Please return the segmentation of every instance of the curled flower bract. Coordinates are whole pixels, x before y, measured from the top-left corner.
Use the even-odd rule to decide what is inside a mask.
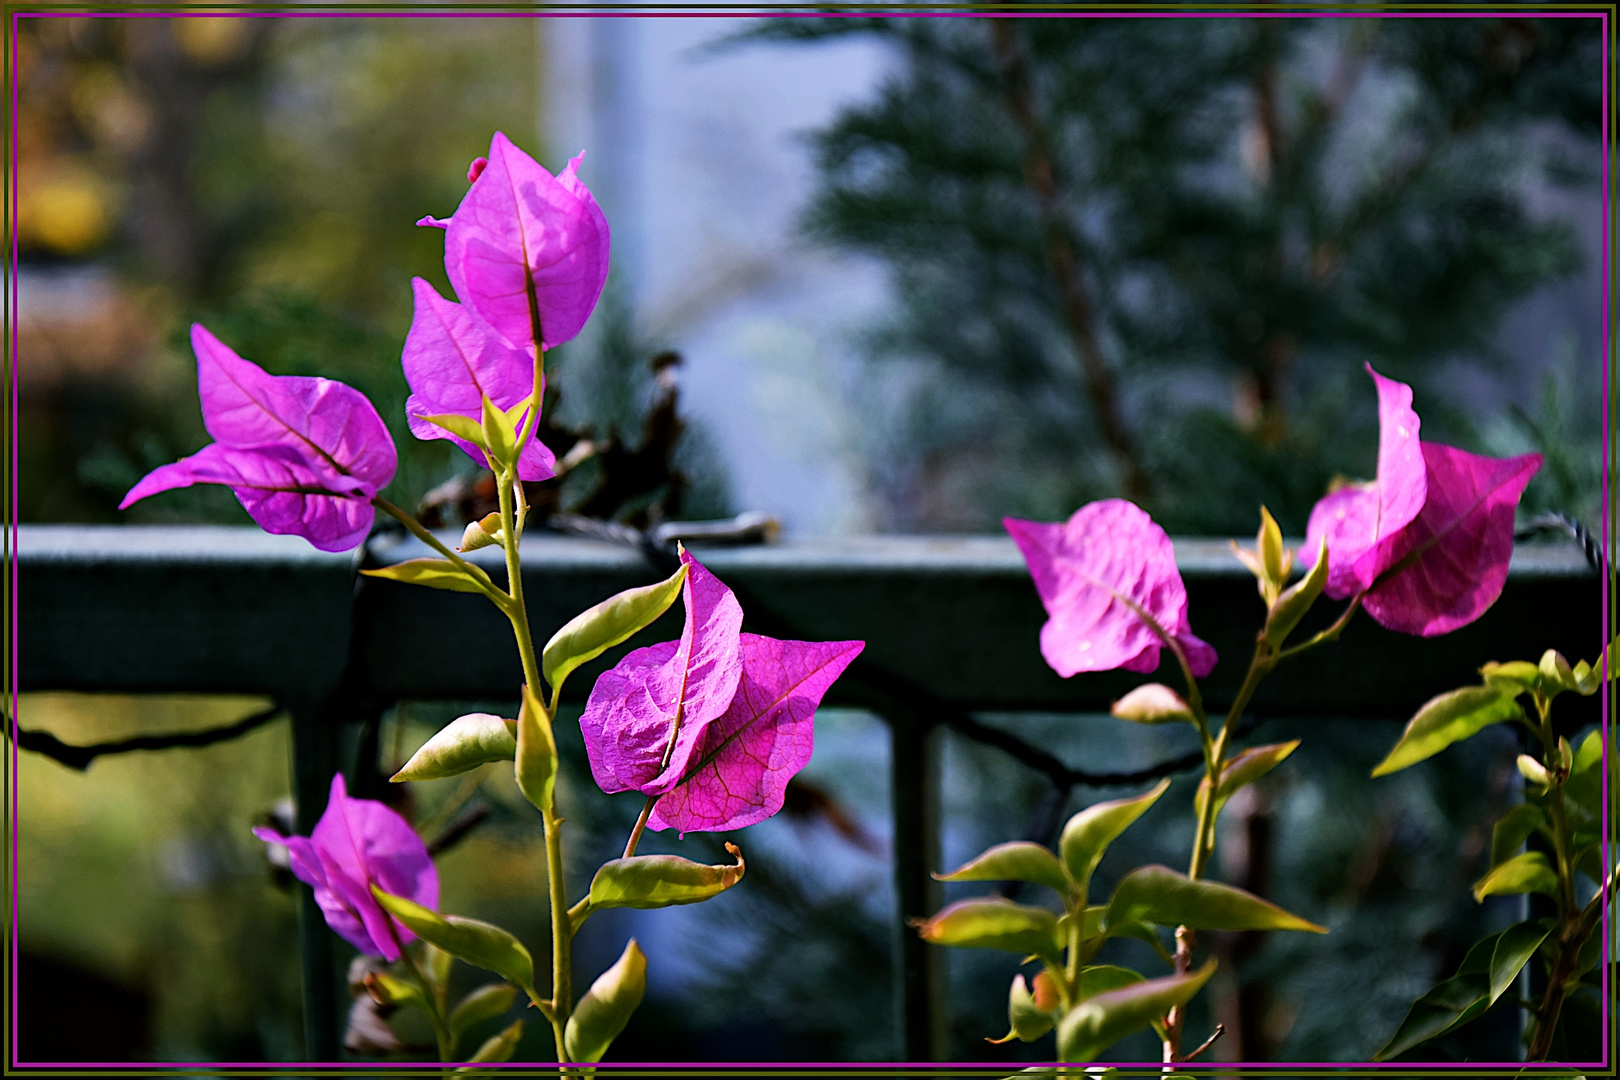
[[[1521,494],[1543,460],[1538,453],[1500,460],[1417,439],[1417,416],[1410,408],[1411,389],[1369,369],[1380,395],[1380,447],[1377,477],[1372,483],[1343,488],[1321,499],[1311,513],[1303,557],[1311,561],[1322,537],[1327,539],[1330,562],[1326,593],[1340,598],[1364,591],[1362,606],[1381,626],[1426,637],[1450,632],[1475,620],[1501,595],[1512,551],[1514,513]]]
[[[731,591],[685,551],[681,557],[689,569],[683,589],[687,620],[681,639],[633,651],[597,680],[580,721],[592,774],[605,792],[635,790],[656,799],[647,824],[655,830],[720,831],[744,827],[781,810],[788,780],[808,763],[813,747],[813,717],[823,695],[863,647],[863,642],[789,642],[740,632],[743,612]]]
[[[445,227],[445,266],[455,294],[511,343],[522,348],[551,348],[574,338],[584,326],[602,291],[608,271],[610,242],[607,222],[593,196],[575,174],[583,154],[572,159],[561,174],[554,176],[498,131],[493,137],[486,165],[469,172],[473,183],[453,215],[446,222],[422,221]]]
[[[439,879],[424,842],[402,817],[378,801],[349,798],[341,773],[333,777],[328,805],[309,837],[283,836],[268,827],[256,827],[253,834],[264,842],[285,845],[293,874],[311,887],[329,926],[362,953],[397,961],[403,946],[414,939],[414,934],[380,907],[371,892],[371,885],[436,910],[439,899]]]
[[[256,522],[269,533],[300,535],[322,551],[347,551],[365,540],[375,514],[369,500],[392,480],[398,462],[392,439],[376,410],[360,392],[344,384],[323,378],[271,375],[240,357],[199,324],[192,326],[192,341],[198,364],[199,395],[205,427],[216,441],[195,454],[155,470],[136,484],[120,503],[120,510],[157,492],[200,483],[215,483],[230,487]]]
[[[1065,678],[1082,671],[1104,671],[1119,668],[1147,674],[1158,668],[1163,641],[1140,616],[1146,613],[1181,646],[1195,675],[1205,676],[1216,665],[1216,651],[1191,633],[1187,613],[1187,597],[1169,538],[1147,513],[1124,499],[1107,499],[1082,506],[1066,523],[1041,523],[1008,518],[1003,523],[1022,553],[1049,618],[1040,633],[1041,651],[1050,666]]]
[[[443,299],[426,280],[413,278],[415,312],[402,355],[402,367],[412,392],[405,406],[411,431],[419,440],[449,439],[481,465],[489,466],[482,449],[430,422],[427,417],[454,413],[480,423],[484,397],[506,410],[530,398],[534,383],[534,361],[530,355],[510,344],[466,306]],[[538,437],[530,437],[518,462],[518,475],[522,480],[539,481],[554,476],[555,456]]]

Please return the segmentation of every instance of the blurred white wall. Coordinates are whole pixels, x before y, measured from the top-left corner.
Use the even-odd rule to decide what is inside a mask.
[[[886,275],[876,263],[815,249],[798,236],[797,219],[813,187],[811,151],[802,134],[828,123],[843,105],[871,97],[889,64],[881,47],[865,41],[807,47],[754,44],[717,51],[705,47],[756,23],[751,19],[682,17],[557,17],[541,20],[546,164],[554,169],[582,148],[588,152],[579,174],[600,200],[612,228],[614,270],[635,312],[642,336],[683,352],[683,409],[705,427],[726,461],[737,508],[774,512],[795,535],[860,531],[870,526],[846,406],[858,368],[854,333],[875,321],[888,293]]]

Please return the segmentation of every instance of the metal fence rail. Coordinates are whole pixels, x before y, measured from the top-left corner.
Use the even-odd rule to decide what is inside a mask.
[[[251,527],[21,527],[16,556],[17,690],[255,693],[274,697],[292,715],[295,786],[302,832],[321,812],[342,726],[373,718],[396,700],[516,698],[522,675],[507,623],[481,598],[359,577],[358,568],[429,554],[416,540],[379,536],[357,554],[325,555],[298,538],[269,536]],[[896,895],[896,1007],[904,1060],[939,1060],[944,1034],[938,957],[904,926],[906,918],[929,914],[939,902],[928,871],[938,868],[937,762],[931,733],[942,724],[971,725],[973,711],[1100,711],[1142,678],[1119,672],[1060,679],[1043,664],[1036,641],[1044,614],[1012,541],[998,537],[870,537],[784,542],[761,547],[693,549],[742,601],[747,629],[779,637],[865,640],[866,649],[826,702],[867,707],[890,723]],[[1501,600],[1481,621],[1453,634],[1425,641],[1385,632],[1366,619],[1354,620],[1337,646],[1313,652],[1274,673],[1255,700],[1255,711],[1280,716],[1405,717],[1431,695],[1470,682],[1484,659],[1534,658],[1551,646],[1574,658],[1593,655],[1603,632],[1600,579],[1575,546],[1519,547]],[[535,639],[543,642],[576,612],[623,588],[653,582],[668,571],[640,551],[600,541],[539,535],[524,539],[525,587]],[[1203,689],[1215,707],[1235,692],[1261,616],[1254,583],[1220,540],[1177,541],[1193,627],[1224,658]],[[303,917],[306,1047],[311,1060],[336,1061],[340,1011],[333,983],[330,939],[306,890]],[[567,684],[576,701],[628,646],[605,656]],[[681,615],[676,609],[639,641],[677,637]],[[499,582],[504,575],[497,550],[475,555]]]

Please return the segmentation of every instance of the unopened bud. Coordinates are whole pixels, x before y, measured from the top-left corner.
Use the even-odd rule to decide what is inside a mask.
[[[470,163],[467,174],[468,182],[471,184],[477,180],[487,166],[488,162],[487,158],[481,156],[476,158]]]
[[[1554,778],[1540,761],[1527,754],[1519,754],[1516,760],[1516,766],[1523,777],[1530,782],[1550,787],[1554,783]]]
[[[491,513],[480,520],[468,524],[464,532],[459,551],[467,552],[502,542],[499,513]]]

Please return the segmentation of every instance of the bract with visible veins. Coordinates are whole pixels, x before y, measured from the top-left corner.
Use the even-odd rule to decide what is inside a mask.
[[[1439,444],[1423,442],[1422,451],[1428,474],[1427,499],[1420,514],[1404,529],[1382,542],[1368,557],[1378,576],[1362,603],[1373,620],[1390,629],[1421,636],[1433,636],[1449,632],[1476,620],[1501,594],[1513,549],[1514,513],[1524,489],[1543,461],[1538,453],[1507,459],[1489,458]]]
[[[413,278],[415,312],[402,354],[402,367],[412,392],[405,406],[411,432],[420,439],[449,439],[482,466],[489,467],[482,449],[425,419],[430,416],[455,414],[481,423],[484,397],[505,411],[532,396],[535,363],[532,356],[511,344],[466,306],[443,299],[428,281]],[[531,435],[518,462],[518,476],[525,481],[543,481],[554,475],[555,455],[538,437]]]
[[[266,842],[286,846],[292,873],[311,887],[329,926],[362,953],[396,961],[415,934],[382,910],[370,891],[372,885],[435,910],[439,899],[438,875],[423,841],[402,817],[378,801],[348,798],[341,773],[333,777],[328,805],[309,837],[284,836],[267,827],[254,827],[254,835]]]
[[[689,568],[683,590],[687,618],[681,639],[635,650],[597,680],[579,721],[593,777],[605,793],[636,790],[650,796],[668,792],[682,777],[707,727],[729,708],[743,671],[740,643],[741,608],[732,592],[684,550],[680,558]]]
[[[136,484],[121,502],[120,509],[157,492],[200,483],[216,483],[230,487],[256,522],[271,533],[301,535],[322,551],[349,550],[364,540],[374,516],[370,499],[392,480],[398,461],[392,439],[374,407],[358,390],[325,378],[274,376],[239,356],[199,324],[192,326],[192,341],[198,364],[199,395],[205,426],[216,442],[196,454],[153,471]]]
[[[1376,480],[1342,488],[1319,501],[1311,514],[1301,558],[1306,567],[1313,565],[1322,537],[1328,542],[1329,571],[1324,593],[1333,598],[1343,598],[1368,587],[1380,571],[1369,557],[1381,542],[1396,533],[1417,517],[1426,499],[1427,477],[1419,439],[1420,421],[1412,406],[1411,387],[1380,375],[1369,364],[1365,368],[1376,384],[1379,403],[1380,433]]]
[[[1103,671],[1118,668],[1145,673],[1157,669],[1163,643],[1135,609],[1148,615],[1181,646],[1195,675],[1205,676],[1216,664],[1216,651],[1191,633],[1187,613],[1187,597],[1169,537],[1144,511],[1124,499],[1109,499],[1084,505],[1065,523],[1040,523],[1008,518],[1003,523],[1022,552],[1049,618],[1040,633],[1041,651],[1050,666],[1065,678],[1082,671]]]
[[[600,295],[607,276],[610,246],[608,224],[593,196],[575,174],[583,154],[572,159],[562,173],[555,177],[497,131],[484,168],[468,172],[475,179],[448,222],[425,218],[419,223],[446,228],[445,266],[456,295],[510,342],[522,349],[554,347],[574,338],[584,326]]]
[[[739,829],[774,815],[782,808],[788,781],[808,763],[813,750],[813,717],[824,693],[863,649],[863,641],[819,642],[785,641],[748,633],[740,635],[744,671],[728,710],[706,728],[685,778],[657,801],[647,823],[653,829],[675,828],[681,832]]]

